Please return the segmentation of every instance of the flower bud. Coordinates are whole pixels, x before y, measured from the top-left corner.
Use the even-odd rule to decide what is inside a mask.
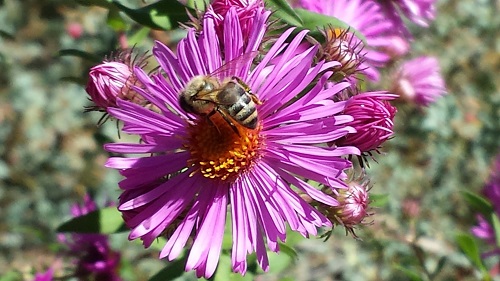
[[[327,217],[331,220],[334,225],[340,225],[345,227],[347,232],[351,233],[355,238],[357,237],[353,229],[358,225],[363,223],[365,218],[371,215],[369,212],[369,196],[368,191],[370,188],[369,180],[365,180],[361,177],[357,180],[353,180],[347,184],[347,189],[338,189],[333,195],[339,203],[337,206],[329,206],[322,204],[320,204],[318,209]],[[328,189],[324,192],[330,193]]]
[[[357,132],[346,135],[335,143],[339,146],[355,146],[363,153],[379,148],[383,142],[390,138],[393,134],[393,122],[397,109],[388,102],[394,99],[398,96],[384,92],[366,92],[351,97],[347,102],[344,113],[351,116],[355,119],[348,124],[355,128]]]
[[[363,43],[347,30],[342,30],[337,28],[329,27],[322,32],[325,38],[325,43],[321,45],[321,47],[318,53],[318,60],[333,61],[340,62],[341,66],[334,70],[343,75],[340,78],[352,75],[358,71],[363,71],[359,68],[363,61],[364,55],[362,52],[363,48]]]
[[[220,39],[223,38],[224,23],[227,15],[230,9],[234,9],[236,13],[242,33],[242,39],[250,38],[250,35],[254,27],[254,20],[256,17],[256,13],[263,13],[264,1],[262,0],[214,0],[208,8],[206,14],[213,17],[215,21],[215,28]]]
[[[133,72],[134,66],[143,67],[146,65],[143,56],[138,60],[131,60],[131,52],[124,52],[116,57],[112,60],[104,62],[91,68],[89,72],[89,79],[86,86],[86,90],[95,106],[91,107],[90,110],[104,111],[109,107],[117,107],[116,100],[119,99],[131,101],[137,104],[144,105],[145,99],[134,90],[132,86],[137,86],[137,80]]]

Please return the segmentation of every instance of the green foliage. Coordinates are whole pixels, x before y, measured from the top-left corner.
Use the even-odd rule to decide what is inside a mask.
[[[161,270],[149,279],[149,281],[157,281],[172,280],[181,276],[185,273],[185,265],[187,258],[185,257],[183,258],[179,258],[171,262],[167,263],[168,265]]]
[[[460,248],[474,265],[481,271],[486,280],[491,280],[487,271],[482,261],[477,243],[472,235],[460,233],[455,236],[456,241]]]
[[[108,24],[117,31],[122,30],[126,28],[126,24],[117,12],[123,12],[133,20],[142,25],[153,29],[164,30],[169,30],[178,27],[180,22],[186,22],[188,19],[185,6],[176,1],[165,0],[161,0],[146,6],[139,8],[131,8],[122,4],[118,1],[106,0],[76,0],[80,5],[89,6],[97,6],[105,8],[109,10],[108,19]]]
[[[119,232],[127,230],[124,226],[123,220],[120,212],[114,207],[109,207],[101,209],[89,213],[85,215],[74,218],[64,223],[57,228],[57,232],[66,232],[89,233],[93,233],[110,234]]]

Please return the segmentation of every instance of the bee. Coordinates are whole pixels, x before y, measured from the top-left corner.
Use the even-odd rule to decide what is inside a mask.
[[[230,79],[225,79],[221,82],[217,75],[230,67],[247,59],[247,56],[242,56],[228,63],[209,75],[202,75],[194,76],[186,85],[179,97],[180,106],[184,111],[209,118],[218,113],[230,126],[236,134],[240,135],[235,122],[244,127],[250,129],[256,129],[258,122],[258,117],[256,105],[263,104],[252,92],[248,85],[238,77],[233,75]]]

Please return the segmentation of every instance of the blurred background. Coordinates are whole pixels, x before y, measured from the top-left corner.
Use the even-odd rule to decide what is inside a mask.
[[[437,2],[437,18],[428,29],[411,29],[415,37],[410,56],[431,55],[438,57],[449,93],[429,107],[422,109],[402,104],[398,106],[395,137],[384,144],[383,155],[377,156],[378,163],[372,162],[368,171],[373,185],[371,192],[380,198],[370,224],[357,230],[360,241],[345,235],[344,229],[338,228],[327,242],[319,238],[302,240],[296,245],[298,258],[293,265],[271,265],[271,274],[260,276],[260,280],[415,280],[404,270],[437,272],[432,280],[479,280],[477,269],[461,251],[454,240],[458,231],[467,232],[476,223],[474,212],[464,199],[462,191],[480,192],[490,173],[491,162],[500,150],[500,0],[477,0],[473,1],[441,0]],[[120,178],[117,172],[103,167],[107,155],[101,145],[116,138],[116,122],[107,122],[101,127],[96,126],[101,115],[84,113],[84,106],[91,105],[83,86],[89,68],[117,48],[124,33],[161,39],[165,42],[175,42],[183,33],[178,31],[149,33],[138,26],[125,30],[103,8],[83,6],[68,0],[0,0],[0,281],[3,272],[21,272],[27,281],[34,271],[42,271],[58,260],[57,252],[61,246],[57,244],[55,228],[70,218],[70,205],[81,200],[88,191],[102,207],[107,200],[116,200],[119,194],[117,183]],[[122,275],[125,280],[147,280],[167,263],[157,259],[158,250],[146,250],[137,242],[127,242],[127,233],[113,234],[112,245],[123,250]],[[76,49],[97,55],[89,58],[63,50]],[[142,1],[127,0],[120,3],[138,6]],[[152,41],[147,39],[139,48],[147,50]],[[181,278],[194,279],[194,273],[189,273]],[[490,265],[499,260],[489,260]]]

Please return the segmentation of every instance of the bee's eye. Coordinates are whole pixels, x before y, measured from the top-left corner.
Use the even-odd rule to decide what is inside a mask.
[[[213,85],[214,84],[205,82],[203,88],[204,91],[209,92],[213,91],[214,87],[213,89]]]

